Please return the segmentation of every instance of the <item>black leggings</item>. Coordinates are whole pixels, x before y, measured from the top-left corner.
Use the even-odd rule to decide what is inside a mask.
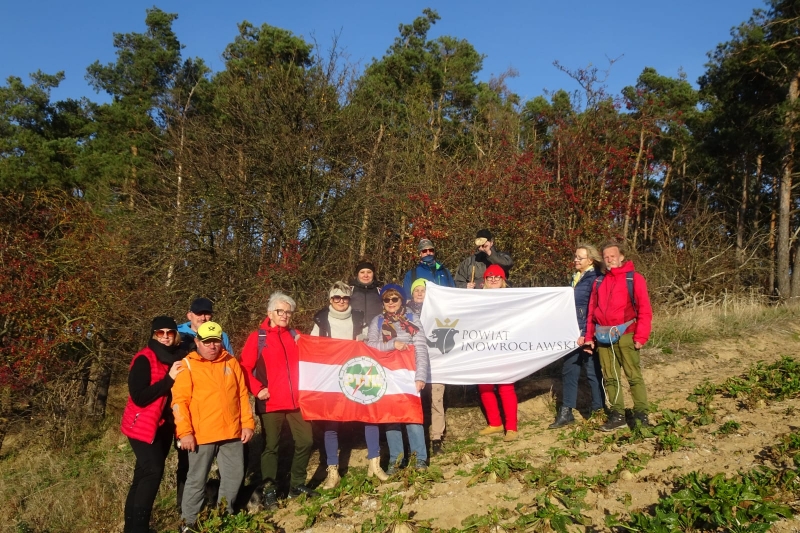
[[[157,430],[155,438],[152,444],[129,438],[130,445],[136,457],[136,461],[132,483],[125,503],[125,533],[131,533],[148,532],[151,512],[162,479],[166,459],[173,441],[174,425],[170,424],[164,424]]]

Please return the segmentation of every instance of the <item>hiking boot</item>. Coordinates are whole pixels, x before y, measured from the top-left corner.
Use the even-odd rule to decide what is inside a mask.
[[[559,409],[557,416],[554,422],[548,426],[548,429],[557,429],[557,428],[572,424],[575,422],[575,419],[572,412],[572,408],[562,405]]]
[[[380,481],[384,481],[388,480],[388,476],[386,472],[381,468],[380,463],[380,457],[376,457],[374,458],[368,459],[369,464],[368,468],[367,477],[370,478],[376,476]]]
[[[633,416],[633,424],[635,428],[637,421],[640,425],[640,427],[649,427],[650,425],[647,413],[635,412]]]
[[[262,503],[265,510],[269,510],[277,508],[278,506],[277,492],[275,486],[271,484],[266,484],[262,489]]]
[[[442,440],[438,439],[437,440],[433,440],[431,443],[431,457],[440,456],[443,452],[443,445]]]
[[[517,440],[518,436],[518,432],[513,430],[508,430],[510,431],[507,431],[503,439],[504,442],[512,442]]]
[[[287,499],[291,499],[300,497],[302,495],[306,495],[307,498],[314,498],[319,496],[319,493],[311,489],[305,485],[303,484],[297,486],[290,489],[287,495]]]
[[[422,463],[417,463],[415,466],[415,470],[420,473],[425,473],[428,469],[428,465],[424,462],[420,462]]]
[[[624,414],[613,411],[609,414],[607,422],[600,427],[601,430],[605,432],[609,432],[627,425],[626,420]]]
[[[495,434],[504,432],[504,428],[502,425],[496,426],[486,425],[488,426],[478,432],[479,435],[483,436]]]
[[[196,529],[196,524],[187,524],[180,527],[180,533],[194,533]]]
[[[322,488],[326,490],[330,490],[336,487],[339,483],[341,478],[338,471],[338,465],[331,465],[327,467],[327,476],[323,483]]]

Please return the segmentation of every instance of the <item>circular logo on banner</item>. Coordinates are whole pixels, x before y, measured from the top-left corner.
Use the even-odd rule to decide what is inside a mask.
[[[340,388],[347,398],[355,402],[366,405],[374,403],[382,398],[387,389],[386,374],[382,366],[370,357],[361,356],[349,360],[340,368],[339,379]]]

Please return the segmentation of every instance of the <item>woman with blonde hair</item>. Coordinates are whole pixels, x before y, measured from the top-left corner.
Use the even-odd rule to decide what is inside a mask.
[[[562,404],[557,413],[556,419],[547,429],[555,429],[575,422],[572,410],[576,408],[578,387],[581,370],[585,368],[592,396],[591,411],[595,412],[603,409],[605,405],[602,381],[602,372],[598,358],[591,348],[585,344],[585,338],[589,300],[597,277],[602,267],[602,260],[599,252],[594,246],[587,244],[578,244],[573,259],[574,272],[571,282],[574,291],[577,319],[580,330],[580,336],[577,341],[578,348],[563,358],[562,369]]]
[[[482,405],[486,413],[488,426],[479,432],[479,435],[489,435],[506,432],[503,441],[510,442],[517,439],[518,402],[513,382],[503,384],[479,384],[478,389]],[[484,274],[484,284],[483,289],[499,289],[508,287],[505,271],[501,266],[495,264],[488,267]],[[501,418],[495,387],[501,399],[505,421],[505,428]]]

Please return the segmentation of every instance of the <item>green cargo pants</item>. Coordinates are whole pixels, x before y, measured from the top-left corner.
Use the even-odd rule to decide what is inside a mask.
[[[618,413],[624,414],[625,410],[624,399],[620,384],[620,367],[624,372],[629,384],[634,403],[634,412],[646,414],[649,408],[645,384],[641,373],[639,351],[634,348],[633,338],[632,334],[621,335],[620,341],[612,345],[598,345],[597,347],[603,375],[606,392],[611,410]]]

